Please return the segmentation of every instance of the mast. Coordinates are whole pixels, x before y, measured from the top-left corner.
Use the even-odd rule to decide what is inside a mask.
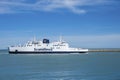
[[[62,36],[60,36],[59,41],[62,42]]]
[[[33,41],[35,42],[36,41],[36,37],[34,35]]]

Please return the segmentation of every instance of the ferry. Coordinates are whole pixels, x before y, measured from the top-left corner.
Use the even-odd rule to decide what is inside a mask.
[[[56,53],[60,54],[69,53],[87,53],[88,51],[88,49],[78,48],[74,48],[70,47],[68,43],[62,40],[62,38],[61,36],[59,41],[51,42],[50,43],[49,39],[43,39],[42,41],[40,40],[36,40],[35,38],[31,41],[29,41],[23,45],[12,46],[8,47],[8,50],[10,54],[52,54]]]

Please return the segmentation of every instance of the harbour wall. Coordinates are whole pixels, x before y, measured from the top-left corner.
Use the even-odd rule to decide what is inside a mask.
[[[94,48],[92,49],[87,50],[90,52],[120,52],[120,48]]]

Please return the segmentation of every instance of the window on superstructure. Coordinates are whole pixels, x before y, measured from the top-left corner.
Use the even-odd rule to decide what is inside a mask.
[[[62,46],[66,46],[64,45],[59,45]]]
[[[60,47],[56,47],[56,49],[60,49]]]
[[[39,42],[37,42],[33,41],[32,44],[39,44]]]

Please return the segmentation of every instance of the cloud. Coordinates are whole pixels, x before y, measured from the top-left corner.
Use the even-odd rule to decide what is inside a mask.
[[[30,0],[0,0],[0,12],[1,14],[8,13],[15,13],[24,12],[43,11],[52,12],[54,11],[63,9],[68,10],[74,13],[81,14],[81,13],[85,13],[88,11],[82,7],[87,6],[91,6],[103,4],[111,2],[108,0],[32,0],[34,1]]]

